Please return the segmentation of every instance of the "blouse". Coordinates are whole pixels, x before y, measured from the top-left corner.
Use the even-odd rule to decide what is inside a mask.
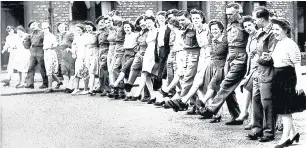
[[[125,39],[123,47],[127,49],[130,49],[135,47],[136,45],[136,40],[139,34],[137,33],[131,32],[130,34],[126,34],[125,37]]]
[[[49,32],[48,33],[44,33],[43,48],[43,49],[47,49],[56,48],[58,44],[56,36]]]
[[[274,50],[271,55],[274,63],[274,67],[283,67],[290,66],[294,67],[295,64],[301,63],[301,54],[298,46],[292,39],[288,38],[287,38],[280,41],[278,41]]]

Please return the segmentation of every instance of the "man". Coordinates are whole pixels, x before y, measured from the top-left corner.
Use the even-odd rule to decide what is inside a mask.
[[[273,64],[271,57],[269,60],[264,58],[265,55],[271,53],[274,48],[276,41],[274,36],[272,33],[272,25],[269,21],[269,12],[266,8],[260,7],[253,12],[253,19],[255,20],[255,24],[263,30],[258,34],[257,39],[257,53],[256,53],[259,58],[257,61],[258,67],[258,72],[254,73],[253,80],[253,102],[254,122],[252,128],[252,133],[248,134],[247,138],[251,140],[257,140],[257,139],[261,142],[265,142],[270,141],[274,139],[275,131],[275,116],[273,112],[272,91]]]
[[[30,34],[27,38],[26,36],[24,43],[31,46],[30,51],[31,52],[29,68],[28,67],[27,82],[27,86],[24,87],[34,89],[34,81],[35,69],[36,65],[38,65],[40,70],[41,75],[43,80],[43,84],[39,87],[39,89],[43,89],[48,87],[48,78],[47,78],[45,66],[44,61],[44,52],[43,48],[44,34],[42,30],[40,28],[39,30],[38,23],[35,21],[30,21],[30,23],[28,25],[32,31],[31,36]]]
[[[226,122],[226,125],[232,125],[232,122],[235,122],[235,119],[239,116],[240,112],[239,106],[236,100],[234,91],[241,81],[246,72],[246,64],[247,60],[246,47],[248,35],[245,31],[242,26],[241,19],[241,15],[238,13],[241,13],[241,6],[236,3],[232,3],[227,6],[226,11],[227,16],[229,21],[229,24],[227,28],[228,48],[228,56],[226,64],[229,68],[224,71],[228,71],[225,77],[220,86],[220,88],[213,100],[213,101],[204,108],[202,108],[200,112],[202,116],[209,118],[217,114],[220,109],[225,101],[226,101],[230,113],[232,117],[232,121]]]

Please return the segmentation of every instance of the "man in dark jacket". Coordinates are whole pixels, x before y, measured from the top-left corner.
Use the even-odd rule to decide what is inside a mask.
[[[43,85],[40,86],[39,89],[43,89],[48,87],[48,78],[47,78],[45,66],[44,61],[44,52],[43,48],[44,34],[42,30],[40,28],[39,30],[38,23],[35,21],[31,21],[28,26],[31,28],[32,32],[29,36],[25,38],[24,44],[26,44],[30,46],[30,51],[31,55],[30,58],[30,62],[28,70],[27,79],[26,77],[27,82],[27,86],[24,87],[34,89],[34,82],[35,68],[38,64],[40,71],[43,81]]]

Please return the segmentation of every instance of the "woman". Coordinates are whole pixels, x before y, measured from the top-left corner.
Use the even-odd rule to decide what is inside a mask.
[[[76,32],[75,37],[72,44],[72,48],[74,52],[71,53],[73,53],[72,56],[75,57],[76,57],[75,68],[75,90],[70,94],[74,95],[80,93],[85,94],[89,93],[88,92],[88,86],[89,70],[87,62],[85,45],[86,40],[84,35],[85,31],[84,25],[78,24],[76,26]],[[84,79],[85,88],[84,89],[84,93],[82,93],[80,89],[79,88],[79,83],[80,79]]]
[[[24,39],[29,35],[26,33],[25,34],[25,29],[21,26],[17,26],[16,28],[18,37],[17,46],[17,53],[23,56],[18,56],[18,60],[16,65],[16,69],[19,73],[20,80],[18,84],[17,83],[16,88],[25,88],[23,87],[27,84],[25,82],[26,74],[28,71],[29,64],[30,60],[30,51],[27,46],[26,48],[23,43]]]
[[[46,91],[46,93],[48,93],[53,92],[52,85],[53,79],[58,83],[56,87],[57,90],[63,83],[59,80],[59,79],[56,74],[58,70],[58,61],[56,51],[57,44],[56,36],[51,33],[49,24],[47,22],[43,22],[45,23],[42,23],[42,29],[44,32],[44,39],[43,43],[44,55],[44,59],[46,71],[48,78],[48,87]]]
[[[2,86],[9,86],[10,84],[11,78],[12,76],[17,63],[16,64],[18,55],[17,50],[17,46],[16,42],[18,39],[18,37],[16,33],[15,34],[15,29],[11,26],[7,26],[6,31],[8,32],[8,36],[6,38],[5,44],[2,51],[2,54],[7,51],[8,52],[10,53],[8,64],[7,70],[8,72],[8,78],[2,81],[5,84]]]
[[[95,94],[94,91],[95,77],[98,73],[98,57],[99,53],[98,42],[98,37],[96,32],[93,32],[97,30],[96,29],[95,25],[90,21],[85,21],[86,34],[85,35],[86,41],[87,39],[85,46],[86,50],[85,54],[89,70],[89,90],[88,92],[84,91],[83,92],[82,94],[87,94],[93,95]]]
[[[283,125],[283,133],[278,145],[274,148],[281,148],[290,145],[295,141],[298,142],[299,140],[300,134],[296,132],[293,122],[292,118],[292,114],[296,112],[301,111],[298,107],[299,105],[297,101],[296,94],[300,94],[302,92],[301,65],[301,54],[297,44],[293,40],[289,38],[291,33],[291,28],[290,22],[284,19],[274,19],[270,21],[272,21],[273,25],[272,29],[276,40],[278,40],[272,53],[272,55],[268,53],[264,52],[261,58],[266,59],[273,59],[274,72],[274,76],[273,93],[275,97],[273,105],[276,114],[278,114],[282,117]]]
[[[153,84],[151,78],[153,77],[157,77],[158,73],[158,65],[155,61],[155,58],[154,53],[157,36],[157,30],[154,25],[155,25],[155,18],[151,16],[146,18],[145,19],[147,26],[148,30],[149,28],[147,39],[146,37],[147,48],[144,55],[143,60],[142,72],[141,77],[141,81],[139,85],[139,89],[135,92],[134,96],[135,100],[137,100],[141,98],[141,93],[146,84],[148,88],[151,96],[151,100],[147,102],[150,104],[155,103],[157,94],[156,95],[153,88]]]
[[[59,23],[57,27],[59,33],[58,40],[59,43],[57,52],[58,54],[59,62],[61,62],[60,67],[61,65],[61,74],[63,75],[65,88],[65,93],[69,93],[73,92],[73,84],[75,72],[75,58],[72,57],[73,54],[72,47],[71,47],[74,37],[73,33],[68,32],[67,29],[67,25],[64,23]]]
[[[116,90],[121,89],[125,88],[124,87],[122,80],[125,78],[128,78],[131,66],[133,62],[135,56],[136,50],[136,40],[139,34],[138,33],[134,33],[134,25],[128,21],[124,21],[126,22],[123,22],[123,26],[124,30],[125,38],[123,46],[124,53],[122,61],[122,65],[123,65],[120,73],[118,77],[113,86]],[[120,88],[119,85],[119,84],[121,84]]]
[[[105,25],[109,32],[107,39],[107,40],[109,43],[109,50],[107,56],[107,64],[109,75],[109,81],[110,85],[113,85],[114,81],[115,81],[112,75],[111,65],[114,59],[114,55],[116,44],[115,40],[116,38],[116,29],[114,25],[114,22],[111,16],[109,16],[104,19],[104,21]],[[113,89],[108,95],[108,97],[112,98],[113,96]]]
[[[138,99],[131,96],[134,96],[130,93],[132,88],[135,81],[142,69],[143,57],[148,46],[146,42],[146,39],[148,35],[148,31],[145,20],[145,16],[141,16],[135,20],[135,26],[138,26],[139,32],[140,30],[139,35],[136,40],[137,41],[137,45],[138,51],[135,56],[134,60],[131,66],[131,70],[129,74],[129,77],[126,83],[125,84],[125,89],[127,93],[127,96],[125,100],[123,101],[130,101],[128,100],[135,101]],[[144,88],[144,98],[140,101],[144,102],[148,101],[149,95],[150,97],[148,90],[146,86]]]

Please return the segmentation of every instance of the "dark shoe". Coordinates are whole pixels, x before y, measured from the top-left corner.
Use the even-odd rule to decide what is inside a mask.
[[[220,116],[216,117],[212,117],[214,118],[209,122],[212,123],[216,123],[220,122],[222,117]]]
[[[159,92],[162,94],[163,98],[168,97],[170,95],[168,93],[163,91],[162,89],[163,88],[159,89]]]
[[[20,85],[16,86],[17,90],[19,88],[25,88],[25,85]]]
[[[120,92],[119,94],[119,98],[122,99],[124,99],[126,96],[124,92]]]
[[[61,82],[57,84],[55,88],[55,89],[59,89],[62,84],[63,86],[63,83]]]
[[[243,124],[243,120],[234,120],[236,119],[232,120],[228,122],[225,123],[225,125],[242,125]]]
[[[141,98],[142,97],[139,98],[141,102],[148,102],[150,99],[150,97],[145,97]]]
[[[293,143],[290,144],[291,140],[289,139],[287,140],[281,144],[275,146],[274,148],[282,148],[286,147],[292,144]]]
[[[283,124],[279,124],[276,126],[276,130],[279,131],[283,131]]]
[[[93,91],[89,91],[88,94],[91,96],[95,96],[97,94]]]
[[[257,141],[262,142],[269,142],[275,139],[273,138],[275,137],[270,137],[264,136],[257,139],[259,140]]]
[[[132,97],[131,101],[136,101],[141,99],[142,97],[142,95],[141,95],[137,97]]]
[[[14,87],[17,88],[22,84],[18,84]]]
[[[148,104],[152,104],[156,102],[156,98],[152,99],[151,99],[146,103]]]
[[[165,101],[161,101],[163,102],[157,102],[153,104],[156,106],[163,106],[164,103],[165,105]]]
[[[124,90],[125,88],[126,92],[130,92],[133,86],[134,85],[128,84],[130,83],[125,83],[124,86]]]
[[[213,112],[206,108],[202,108],[199,110],[199,114],[204,117],[202,118],[204,119],[211,119],[213,116]]]
[[[251,130],[252,129],[252,125],[248,125],[244,127],[244,130]]]
[[[197,114],[196,110],[196,106],[193,106],[191,110],[187,111],[187,113],[185,114],[190,115],[196,115]]]
[[[26,85],[25,88],[27,88],[34,89],[34,85],[32,84],[30,85]]]
[[[39,89],[43,89],[48,88],[48,86],[44,84],[40,86]]]
[[[174,100],[170,100],[169,103],[171,107],[172,107],[175,112],[180,111],[182,111],[187,110],[189,105],[181,101],[183,100],[179,99],[176,99]]]
[[[67,88],[66,87],[64,93],[68,93],[69,89]]]
[[[248,140],[258,140],[258,138],[262,137],[262,133],[256,133],[252,132],[248,134],[247,137]]]
[[[107,92],[105,91],[101,93],[100,96],[103,97],[107,95]]]
[[[2,86],[7,87],[5,86],[9,87],[10,85],[10,83],[4,83],[4,85]]]
[[[72,93],[75,89],[70,89],[66,92],[68,93]]]
[[[133,96],[128,96],[122,101],[131,101],[132,97]]]
[[[290,142],[288,142],[288,146],[289,145],[293,144],[294,140],[297,144],[299,142],[300,134],[298,132],[293,138],[291,141],[289,138]]]
[[[9,79],[5,79],[5,80],[0,81],[3,83],[10,83],[10,80]]]

